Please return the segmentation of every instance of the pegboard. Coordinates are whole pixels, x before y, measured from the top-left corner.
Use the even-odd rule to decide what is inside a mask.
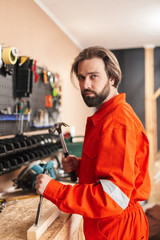
[[[33,80],[33,88],[32,93],[30,98],[31,100],[31,102],[33,114],[34,115],[37,109],[40,109],[44,110],[45,108],[45,97],[46,89],[48,86],[48,85],[46,86],[43,81],[42,74],[42,70],[41,68],[37,68],[37,73],[39,76],[39,78],[37,82],[35,84],[34,77]]]
[[[25,117],[25,119],[23,123],[23,131],[27,132],[32,130],[32,125],[33,119],[37,111],[40,109],[44,111],[45,109],[48,111],[47,112],[51,113],[55,111],[54,106],[52,108],[48,108],[46,109],[45,101],[45,96],[48,95],[52,95],[52,90],[49,83],[45,84],[44,83],[42,71],[44,70],[39,67],[36,68],[36,71],[39,76],[38,80],[39,81],[35,82],[34,72],[32,77],[33,78],[32,83],[32,93],[27,97],[17,97],[16,94],[16,76],[17,72],[16,69],[16,65],[12,67],[12,75],[6,74],[3,67],[0,70],[0,111],[10,108],[11,113],[15,114],[16,112],[16,106],[22,99],[25,101],[31,100],[30,101],[32,111],[31,116],[31,120],[30,125],[28,122]],[[12,121],[11,120],[7,121],[1,121],[0,119],[0,136],[8,135],[13,134],[18,134],[19,132],[19,121],[17,117],[16,120]],[[34,130],[36,130],[35,127]]]
[[[10,107],[13,109],[14,104],[13,99],[13,76],[7,74],[5,75],[4,76],[1,69],[0,76],[0,110]]]

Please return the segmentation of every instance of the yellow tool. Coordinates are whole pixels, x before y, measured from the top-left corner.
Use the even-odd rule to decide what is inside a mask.
[[[19,63],[20,66],[24,64],[29,58],[30,57],[22,56],[20,58],[20,65]]]
[[[32,198],[39,197],[39,195],[32,195],[30,196],[25,196],[14,198],[5,199],[3,198],[0,199],[0,211],[1,213],[4,207],[5,209],[6,205],[10,204],[14,204],[18,201],[20,200]]]
[[[47,71],[45,70],[43,70],[43,79],[45,84],[49,83],[48,82]]]

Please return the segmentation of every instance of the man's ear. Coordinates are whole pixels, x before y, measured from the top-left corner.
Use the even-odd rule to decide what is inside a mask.
[[[112,86],[114,86],[115,80],[114,78],[110,78],[111,87]]]

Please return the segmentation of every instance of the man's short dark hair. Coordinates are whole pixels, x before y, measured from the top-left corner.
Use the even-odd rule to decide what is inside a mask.
[[[95,58],[95,57],[100,58],[102,59],[105,65],[106,72],[108,77],[111,78],[115,79],[114,85],[117,89],[121,81],[121,70],[117,59],[113,53],[109,50],[102,47],[96,46],[93,47],[86,48],[82,51],[81,51],[75,59],[72,65],[71,72],[71,77],[74,73],[77,77],[78,73],[78,67],[79,63],[85,60]]]

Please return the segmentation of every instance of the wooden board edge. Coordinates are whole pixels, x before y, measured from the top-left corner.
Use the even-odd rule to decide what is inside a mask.
[[[35,226],[35,224],[30,227],[27,231],[27,240],[38,240],[40,237],[47,229],[52,223],[59,215],[60,214],[60,210],[54,205],[54,206],[50,208],[47,212],[39,221],[39,222],[38,226]]]

